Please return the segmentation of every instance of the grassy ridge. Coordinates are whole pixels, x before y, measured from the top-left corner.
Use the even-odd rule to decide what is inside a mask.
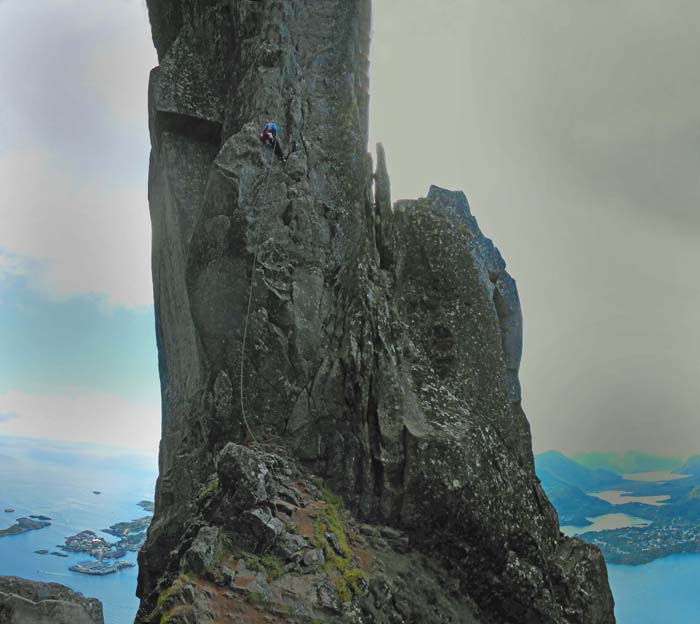
[[[592,452],[573,455],[572,459],[582,465],[592,469],[600,468],[610,470],[621,474],[628,473],[666,471],[677,471],[684,465],[684,459],[680,457],[658,455],[637,451],[628,451],[623,453],[617,452]]]

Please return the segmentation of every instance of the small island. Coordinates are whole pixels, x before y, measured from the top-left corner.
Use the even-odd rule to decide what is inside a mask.
[[[102,576],[115,573],[121,569],[134,567],[135,563],[125,562],[116,562],[108,564],[98,560],[99,561],[85,561],[69,567],[71,571],[87,575]]]
[[[104,538],[98,537],[93,531],[85,530],[77,534],[66,538],[65,544],[59,547],[64,551],[76,553],[85,553],[99,559],[115,559],[123,557],[126,553],[126,550],[120,547],[118,543],[114,544],[107,542]]]
[[[30,515],[29,517],[36,520],[43,521],[51,521],[52,519],[53,518],[43,515]]]
[[[16,510],[10,507],[8,507],[4,509],[5,514],[6,513],[14,513],[15,511]]]
[[[128,522],[122,522],[112,525],[107,529],[103,529],[104,532],[114,536],[120,538],[117,543],[119,547],[127,551],[138,552],[145,542],[146,536],[146,531],[152,519],[151,517],[144,517]]]
[[[105,576],[126,568],[135,567],[134,563],[119,560],[126,556],[127,552],[137,552],[145,542],[146,536],[146,531],[153,517],[147,516],[130,521],[116,523],[102,531],[118,538],[117,542],[110,542],[93,531],[85,530],[65,538],[65,544],[56,546],[61,550],[49,552],[45,549],[36,550],[35,553],[41,555],[52,555],[60,557],[68,557],[67,553],[84,553],[94,558],[94,561],[83,561],[69,567],[69,571],[94,576]],[[35,520],[24,518],[17,521],[24,526],[30,526],[26,523],[37,524],[51,524],[44,520]],[[154,504],[149,501],[141,501],[138,505],[146,510]],[[32,518],[48,518],[45,516],[32,516]]]
[[[17,519],[16,523],[7,529],[0,530],[0,537],[4,537],[14,535],[18,535],[29,531],[41,529],[50,526],[51,522],[40,520],[34,520],[30,518],[24,517]]]
[[[149,512],[153,513],[154,511],[154,501],[143,500],[139,502],[138,501],[137,505],[146,511]]]
[[[98,491],[94,490],[96,491],[91,492],[96,495],[100,495],[101,493],[101,491]]]
[[[69,556],[61,552],[55,551],[49,552],[49,550],[45,549],[40,549],[34,551],[35,554],[44,555],[50,555],[59,557],[63,558],[67,558]]]
[[[117,537],[123,538],[135,533],[144,533],[150,524],[152,518],[148,516],[127,522],[122,522],[111,525],[108,529],[103,529],[103,532],[113,535]]]

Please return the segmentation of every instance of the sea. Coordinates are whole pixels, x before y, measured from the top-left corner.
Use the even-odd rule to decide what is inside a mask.
[[[698,592],[698,579],[700,575],[700,554],[677,554],[658,559],[647,564],[637,566],[608,564],[609,581],[613,592],[617,624],[697,624],[700,620],[700,592]]]
[[[100,599],[103,604],[106,624],[132,624],[138,607],[138,600],[135,595],[138,567],[128,568],[107,576],[95,577],[72,572],[68,568],[78,562],[92,559],[88,555],[68,553],[68,558],[35,554],[36,550],[58,551],[66,537],[88,529],[113,542],[116,538],[100,531],[118,522],[134,520],[150,514],[136,504],[143,500],[153,500],[157,469],[157,456],[112,447],[0,436],[0,529],[9,528],[19,516],[42,515],[52,518],[50,527],[0,539],[0,575],[12,575],[40,581],[61,583],[88,596]],[[136,563],[136,553],[128,553],[123,560]],[[5,513],[4,508],[14,508],[14,513]]]
[[[139,603],[136,595],[137,567],[129,568],[105,577],[92,577],[69,571],[71,565],[89,558],[84,554],[69,554],[68,558],[33,554],[38,549],[57,550],[66,537],[85,529],[92,530],[111,541],[116,539],[100,530],[118,522],[132,520],[149,514],[136,505],[140,500],[153,500],[158,461],[155,456],[112,447],[0,436],[0,528],[10,527],[19,516],[44,515],[53,518],[51,527],[18,535],[0,538],[0,575],[14,575],[36,580],[61,583],[103,602],[106,624],[132,624]],[[697,590],[697,580],[700,576],[700,554],[682,554],[669,556],[641,566],[608,564],[609,577],[616,605],[615,610],[618,624],[695,624],[700,622],[700,594]],[[136,562],[136,553],[127,553],[126,561]],[[5,507],[14,507],[15,513],[3,513]],[[609,523],[601,520],[598,525],[604,528]]]

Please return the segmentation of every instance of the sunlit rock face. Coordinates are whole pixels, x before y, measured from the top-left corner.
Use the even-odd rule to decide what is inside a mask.
[[[386,158],[380,146],[375,172],[367,151],[369,0],[148,0],[149,12],[160,65],[151,75],[149,108],[152,147],[149,194],[153,232],[153,275],[163,406],[163,429],[155,517],[139,561],[140,622],[167,615],[162,604],[188,612],[189,621],[216,621],[213,607],[205,607],[205,583],[224,583],[237,601],[236,568],[223,575],[222,560],[276,552],[288,574],[299,574],[309,582],[289,590],[285,608],[301,605],[320,621],[378,621],[366,597],[378,592],[401,621],[605,624],[615,621],[605,565],[598,549],[560,535],[556,514],[534,474],[529,426],[522,410],[518,372],[522,343],[522,322],[517,289],[498,250],[481,232],[463,193],[432,187],[426,198],[392,204]],[[369,559],[393,568],[380,541],[362,546],[371,556],[366,562],[353,548],[338,555],[365,579],[333,601],[309,599],[341,585],[331,565],[314,582],[303,563],[305,550],[334,549],[327,530],[311,533],[294,553],[274,548],[294,528],[286,525],[295,512],[273,503],[262,480],[243,509],[230,499],[237,486],[259,481],[255,466],[274,472],[272,456],[287,457],[301,486],[315,475],[344,500],[348,523],[393,527],[406,535],[394,557],[404,562],[418,553],[449,576],[449,583],[435,584],[465,609],[460,616],[400,610],[402,588],[376,580],[383,574]],[[232,443],[268,457],[243,463],[221,483],[221,463]],[[277,120],[285,162],[262,146],[257,135],[264,121]],[[255,524],[261,541],[242,539]],[[313,495],[307,504],[331,505]],[[320,512],[310,520],[315,527],[325,516]],[[207,561],[192,572],[192,561]]]

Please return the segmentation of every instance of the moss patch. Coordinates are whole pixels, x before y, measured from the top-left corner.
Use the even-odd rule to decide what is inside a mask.
[[[245,554],[242,557],[247,567],[252,570],[265,574],[268,581],[273,581],[280,577],[284,574],[284,562],[280,559],[270,554],[260,556]]]
[[[205,503],[209,499],[215,495],[219,488],[219,481],[218,477],[214,477],[201,487],[198,493],[197,498],[198,504],[201,505]]]
[[[180,605],[169,610],[163,614],[160,620],[160,624],[168,624],[175,616],[179,614],[183,614],[190,611],[190,606]]]
[[[256,592],[252,592],[246,595],[246,601],[252,604],[260,604],[262,601],[262,596],[260,593]]]
[[[353,565],[351,551],[347,541],[345,524],[341,516],[342,500],[325,487],[320,487],[325,505],[320,511],[317,518],[314,522],[314,541],[317,547],[322,548],[325,556],[324,570],[332,580],[339,600],[344,603],[349,602],[353,596],[361,592],[360,584],[365,578],[364,572]],[[329,533],[336,537],[339,554],[327,538],[325,533]]]
[[[284,574],[284,562],[275,556],[269,554],[261,557],[261,562],[265,569],[268,576],[268,580],[272,581],[280,577]]]
[[[338,510],[344,510],[344,502],[342,498],[334,493],[325,485],[321,485],[319,489],[320,489],[323,499],[326,504],[334,507]]]
[[[157,607],[162,607],[167,600],[169,598],[181,590],[186,583],[190,582],[190,577],[183,574],[176,578],[173,582],[169,587],[159,594],[157,601]]]

